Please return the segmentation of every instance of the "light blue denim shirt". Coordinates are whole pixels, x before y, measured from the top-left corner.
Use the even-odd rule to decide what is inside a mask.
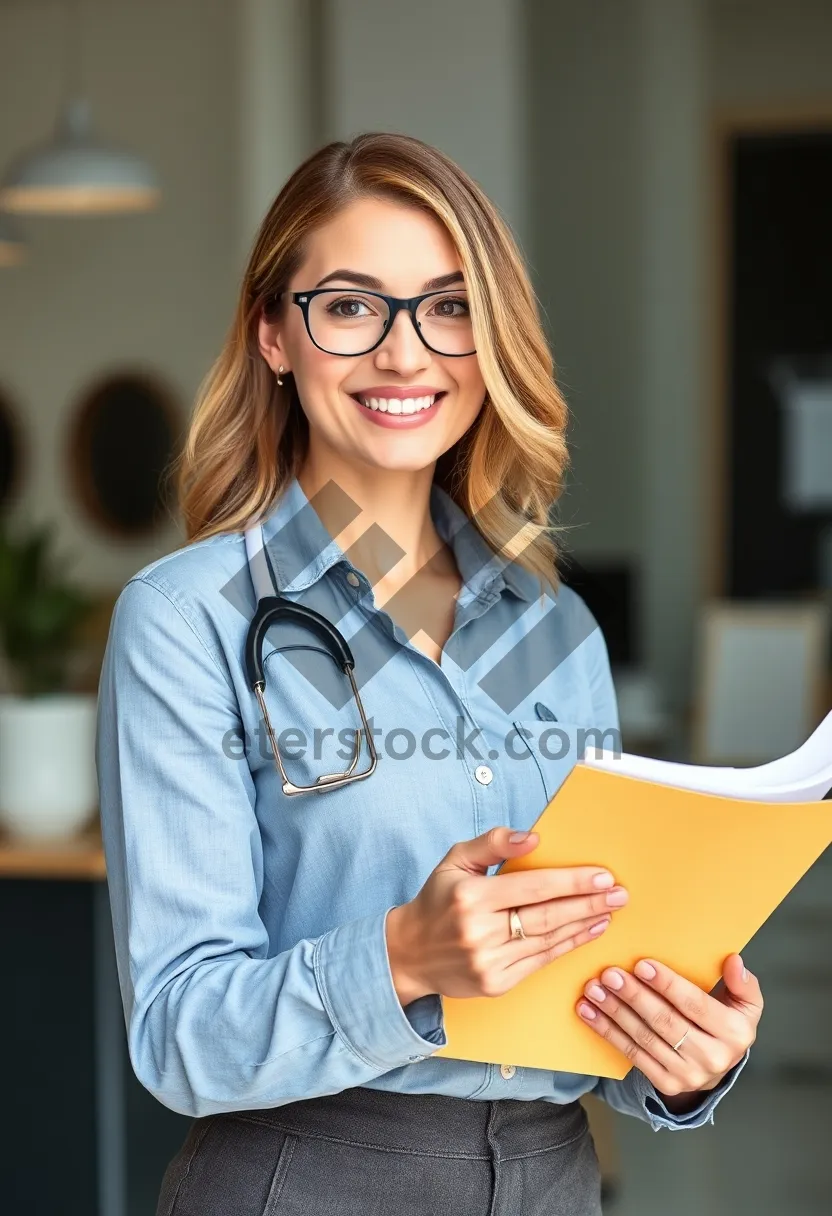
[[[193,1117],[279,1105],[359,1086],[483,1099],[535,1099],[566,1103],[593,1089],[612,1106],[661,1128],[689,1128],[708,1122],[742,1063],[685,1118],[671,1115],[636,1068],[622,1081],[431,1055],[446,1043],[441,998],[433,993],[402,1007],[392,983],[384,933],[388,910],[414,897],[450,846],[500,825],[529,828],[576,761],[578,727],[618,731],[616,699],[603,635],[582,599],[565,585],[543,595],[533,575],[495,555],[452,499],[434,485],[430,507],[439,535],[451,545],[463,580],[450,636],[438,664],[412,643],[387,611],[376,607],[369,581],[327,534],[297,480],[292,481],[262,524],[266,548],[284,596],[320,610],[341,629],[354,650],[356,678],[379,752],[378,769],[367,779],[329,792],[284,796],[243,663],[244,640],[256,602],[241,532],[192,543],[142,569],[123,587],[115,607],[100,682],[96,749],[102,822],[119,973],[132,1065],[140,1081],[164,1106]],[[266,700],[291,778],[303,784],[346,767],[345,730],[359,721],[343,675],[325,655],[274,648],[311,639],[288,625],[270,629],[265,645]]]

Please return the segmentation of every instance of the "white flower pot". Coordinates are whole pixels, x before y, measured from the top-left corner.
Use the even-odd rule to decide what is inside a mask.
[[[97,806],[97,783],[95,765],[95,733],[97,697],[93,694],[58,694],[36,697],[0,696],[0,822],[13,837],[34,841],[66,840],[86,826]]]

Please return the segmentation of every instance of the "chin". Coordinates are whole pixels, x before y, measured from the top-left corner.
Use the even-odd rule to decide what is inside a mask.
[[[412,445],[409,450],[374,450],[366,449],[358,454],[362,463],[376,469],[382,469],[390,471],[416,472],[434,464],[441,454],[433,445],[427,446]]]

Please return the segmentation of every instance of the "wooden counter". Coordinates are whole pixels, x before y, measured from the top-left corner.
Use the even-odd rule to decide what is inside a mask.
[[[4,831],[0,831],[0,878],[99,881],[106,878],[106,868],[98,816],[86,830],[70,840],[52,843],[25,842],[12,838]]]

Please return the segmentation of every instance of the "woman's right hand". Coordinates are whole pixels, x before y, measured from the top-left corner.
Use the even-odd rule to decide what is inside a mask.
[[[532,831],[523,840],[512,842],[510,827],[497,827],[471,840],[458,842],[445,854],[414,899],[391,909],[387,918],[387,950],[396,991],[403,1006],[423,995],[437,993],[451,997],[499,996],[532,972],[603,933],[615,911],[627,903],[627,892],[600,866],[546,868],[488,875],[487,868],[508,858],[526,855],[536,847],[539,837]],[[525,939],[511,939],[508,912],[516,907],[526,935]]]

